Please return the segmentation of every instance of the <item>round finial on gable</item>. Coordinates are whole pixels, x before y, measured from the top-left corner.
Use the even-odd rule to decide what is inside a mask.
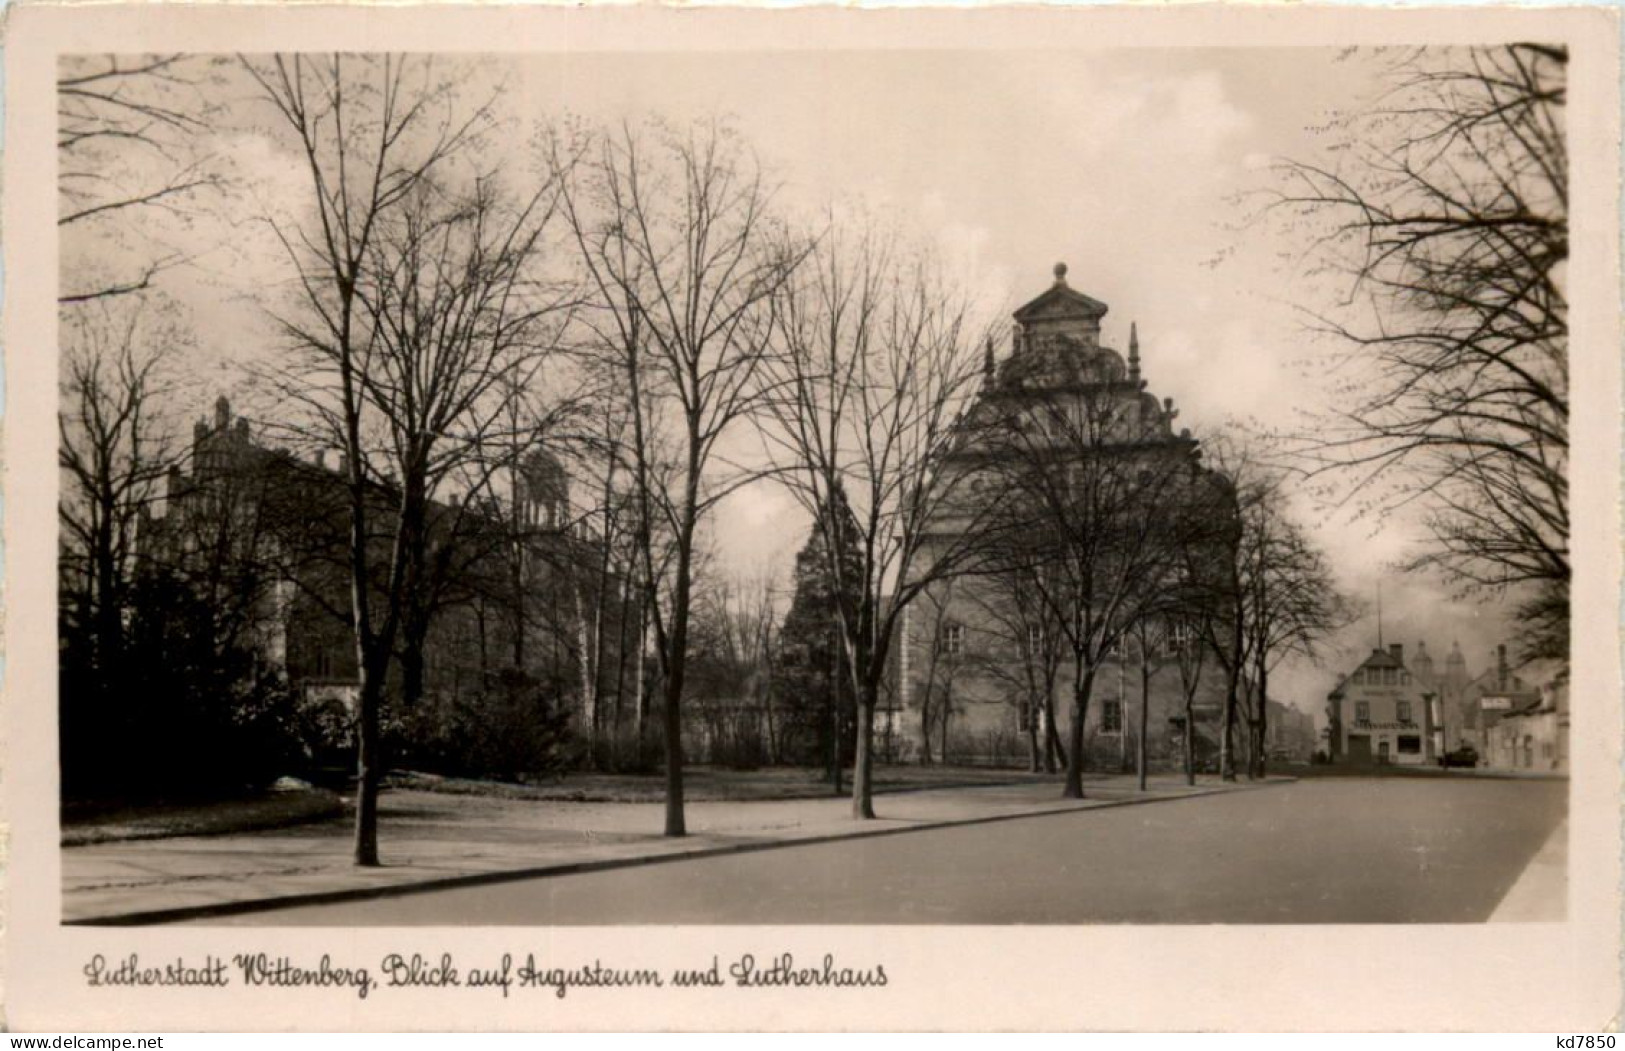
[[[1067,265],[1063,262],[1058,262],[1053,269],[1054,276],[1057,284],[1064,284],[1068,270]]]

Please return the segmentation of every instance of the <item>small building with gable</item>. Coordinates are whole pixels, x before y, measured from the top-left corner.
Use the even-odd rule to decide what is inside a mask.
[[[1329,743],[1332,762],[1354,765],[1390,764],[1421,765],[1434,762],[1445,748],[1438,692],[1406,666],[1402,643],[1374,649],[1368,657],[1341,680],[1328,696]]]

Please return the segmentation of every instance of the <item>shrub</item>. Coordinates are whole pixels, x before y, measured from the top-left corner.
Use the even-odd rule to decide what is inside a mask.
[[[663,753],[661,732],[654,720],[649,719],[640,737],[634,722],[600,732],[590,749],[590,758],[593,768],[604,772],[630,774],[651,774],[663,769]]]
[[[701,712],[699,723],[701,738],[696,754],[703,757],[704,762],[739,770],[755,770],[766,764],[768,755],[760,713],[756,711],[713,707]]]
[[[284,676],[265,665],[247,645],[219,641],[220,622],[214,611],[173,581],[161,577],[144,582],[136,594],[123,645],[100,674],[90,674],[80,654],[64,647],[59,677],[62,790],[64,800],[115,796],[127,801],[210,797],[252,791],[301,766],[296,699]]]
[[[386,741],[395,764],[447,776],[515,780],[553,775],[579,761],[579,752],[569,725],[569,716],[559,684],[541,680],[515,669],[505,669],[490,676],[483,689],[470,694],[428,695],[410,711],[393,704],[386,719]]]

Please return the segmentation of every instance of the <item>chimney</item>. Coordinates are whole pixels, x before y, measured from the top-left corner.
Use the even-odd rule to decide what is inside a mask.
[[[1403,643],[1394,643],[1389,645],[1389,654],[1397,661],[1403,663]]]

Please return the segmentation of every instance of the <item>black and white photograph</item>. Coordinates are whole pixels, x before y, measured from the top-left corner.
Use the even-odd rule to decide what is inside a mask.
[[[478,985],[483,960],[418,948],[433,931],[489,939],[521,975],[598,1020],[685,976],[639,967],[639,932],[713,929],[728,947],[700,952],[685,984],[840,989],[875,1006],[962,938],[1036,938],[1059,961],[1072,931],[1125,952],[1186,937],[1367,938],[1399,948],[1433,930],[1468,940],[1480,964],[1526,936],[1561,940],[1617,882],[1617,842],[1580,892],[1576,826],[1618,834],[1617,523],[1617,159],[1580,128],[1618,130],[1612,95],[1577,106],[1578,85],[1616,74],[1612,21],[1516,19],[1441,38],[1436,23],[1292,35],[1260,18],[1255,32],[1084,30],[1086,14],[849,12],[822,35],[808,12],[760,13],[742,35],[570,36],[593,12],[552,11],[534,36],[299,34],[289,10],[269,30],[114,37],[71,23],[31,65],[50,77],[33,219],[55,248],[7,260],[34,269],[32,382],[12,373],[8,417],[8,555],[51,594],[8,603],[8,628],[39,642],[7,660],[32,672],[26,761],[7,731],[15,853],[37,849],[30,921],[73,941],[61,963],[83,997],[210,951],[235,984],[345,985],[352,955],[365,983]],[[1559,984],[1558,949],[1531,951],[1530,973]],[[1315,1029],[1323,990],[1276,1023]],[[546,963],[537,933],[564,931],[573,949]],[[349,948],[390,929],[393,957]],[[1570,459],[1583,425],[1603,439]]]

